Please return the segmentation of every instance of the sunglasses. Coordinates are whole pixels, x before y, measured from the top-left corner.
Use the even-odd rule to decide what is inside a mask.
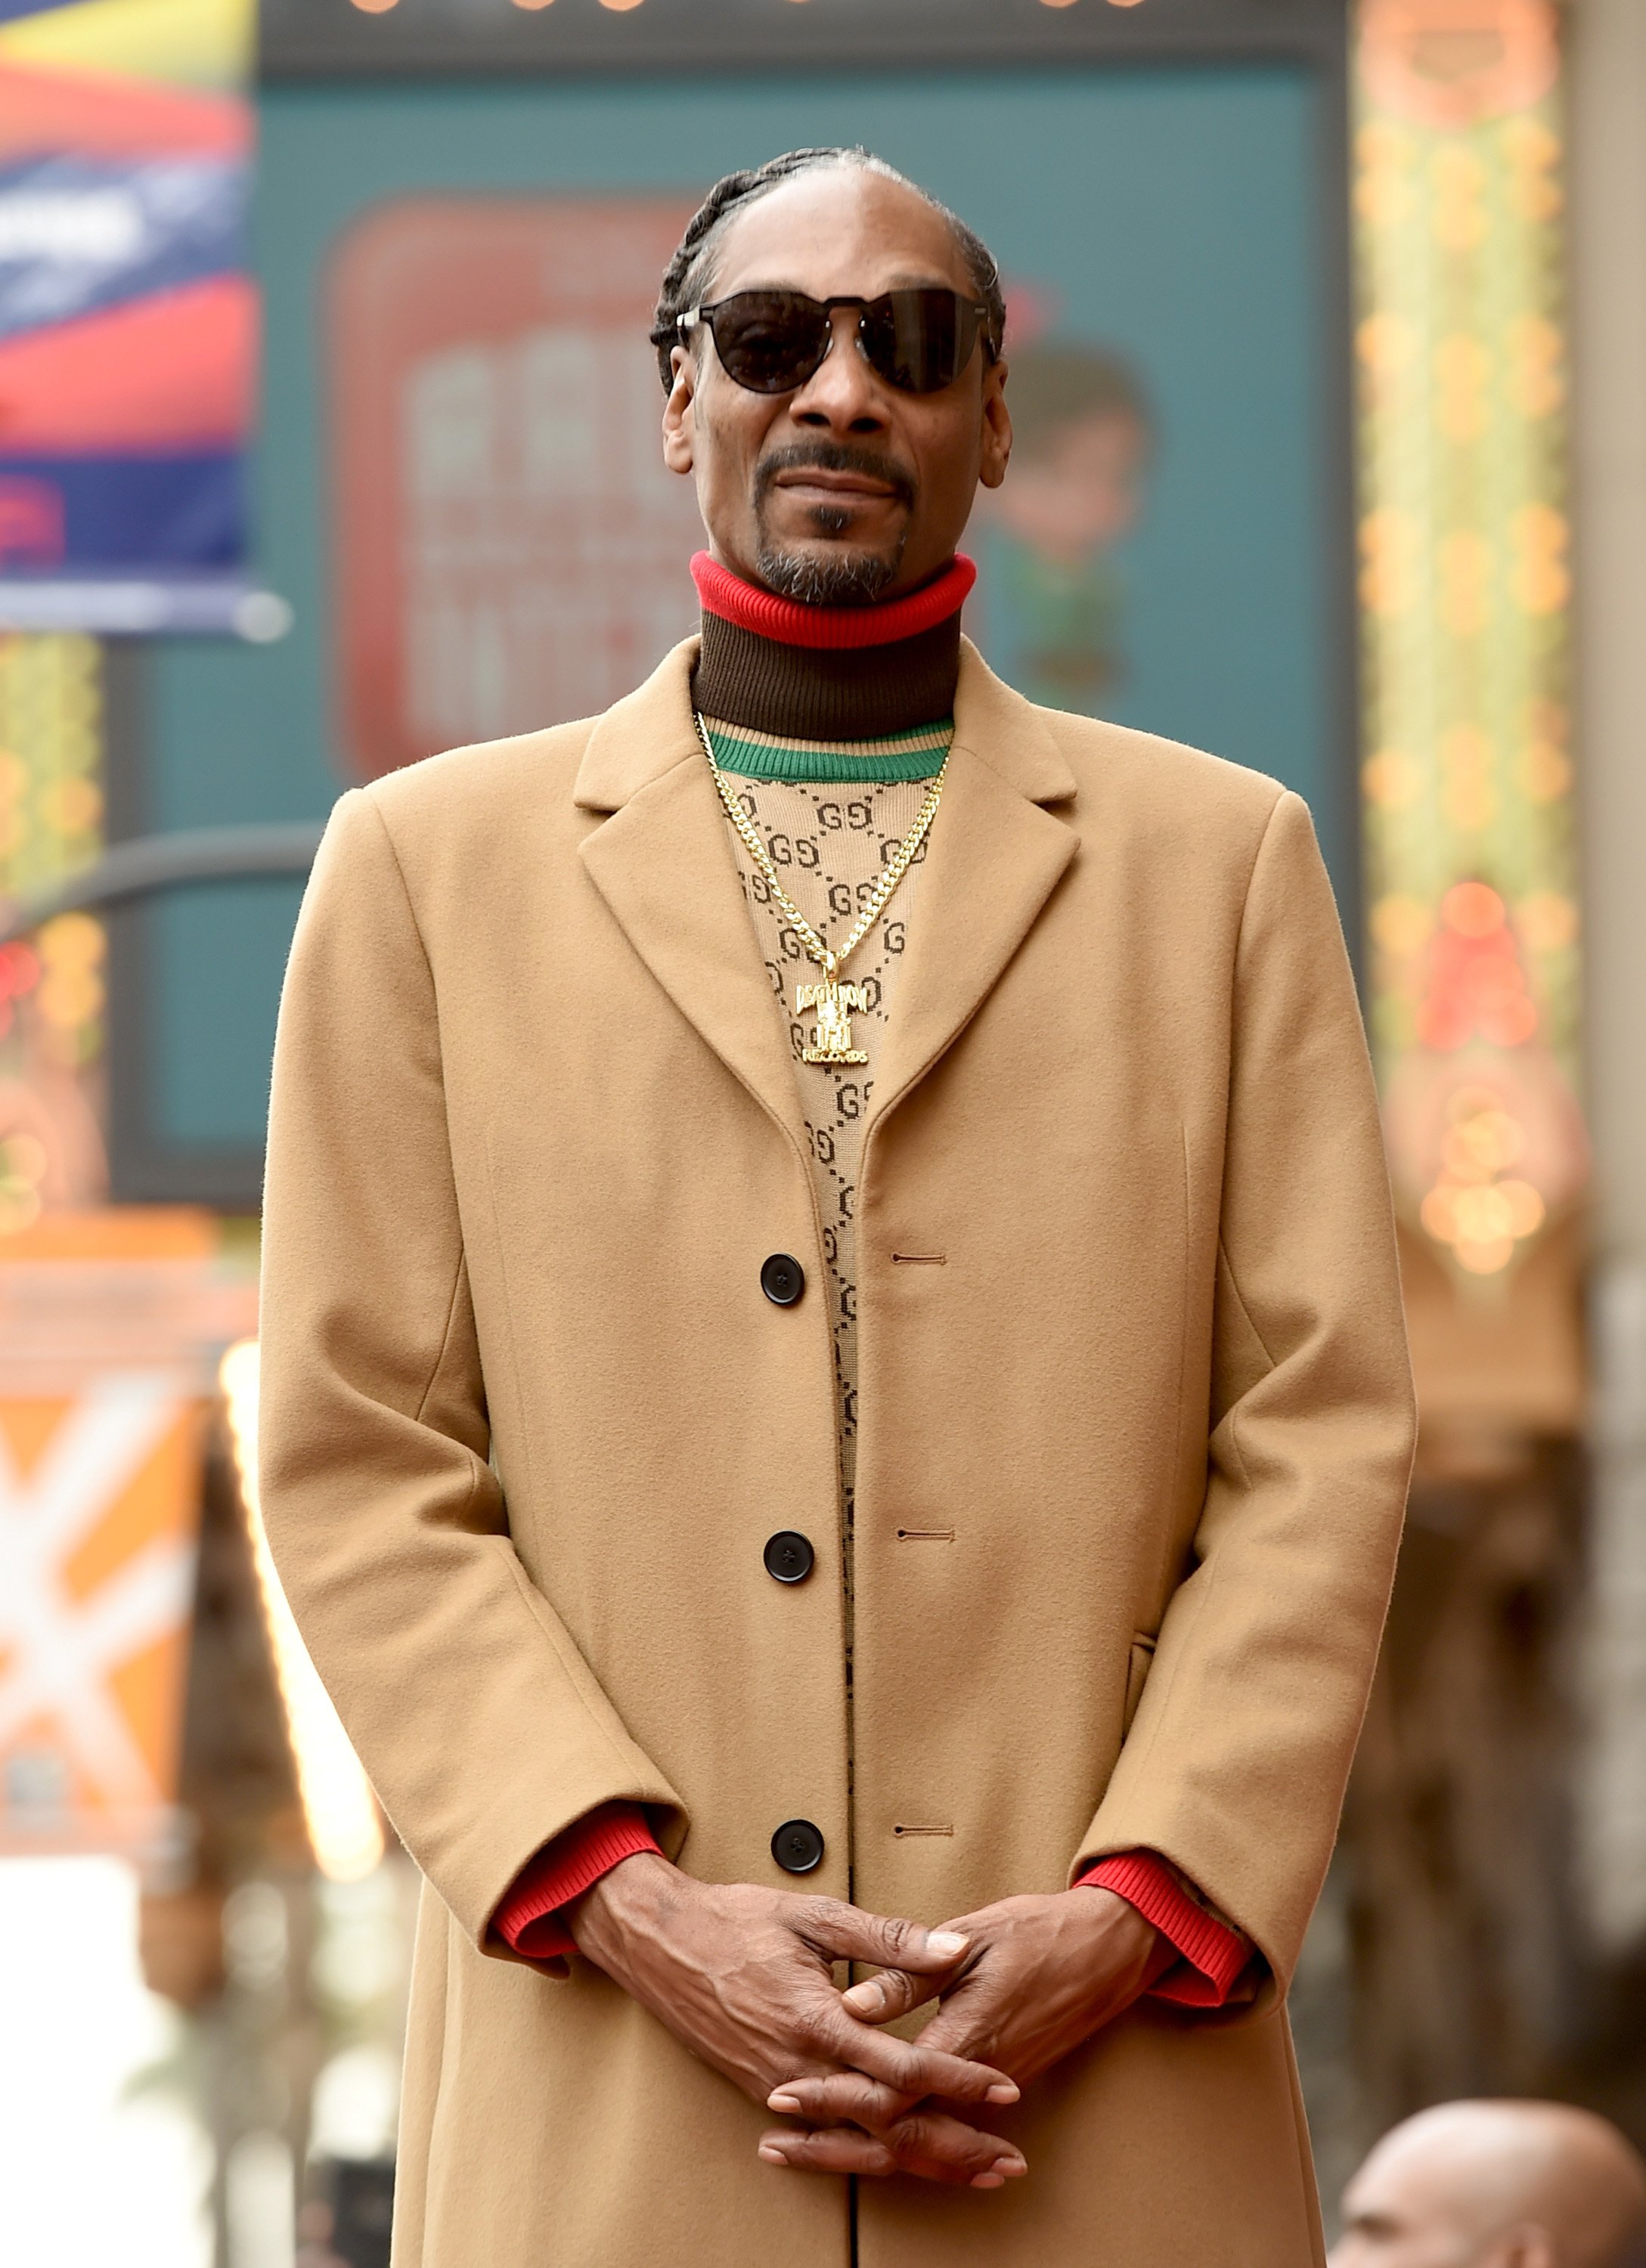
[[[989,309],[949,289],[920,287],[893,290],[873,298],[842,294],[821,303],[793,289],[771,289],[738,292],[720,302],[687,310],[676,320],[683,341],[700,324],[710,331],[722,367],[739,387],[771,395],[792,391],[806,384],[823,364],[833,344],[832,311],[841,306],[858,310],[857,340],[860,352],[882,379],[904,392],[927,395],[951,386],[967,366],[980,333],[992,359],[996,350],[987,330]]]

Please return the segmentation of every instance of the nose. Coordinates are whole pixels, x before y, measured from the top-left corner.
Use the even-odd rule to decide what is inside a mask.
[[[790,415],[795,423],[811,429],[862,435],[884,431],[888,423],[880,382],[857,345],[858,313],[851,307],[836,307],[832,312],[833,344],[820,367],[791,400]]]

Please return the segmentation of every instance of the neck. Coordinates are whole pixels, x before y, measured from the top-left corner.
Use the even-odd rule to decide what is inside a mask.
[[[977,576],[972,562],[958,555],[937,578],[906,597],[870,606],[834,608],[804,605],[750,585],[701,552],[690,563],[703,608],[702,645],[692,690],[697,707],[717,718],[781,736],[832,740],[882,739],[947,716],[952,708],[959,660],[960,608]]]

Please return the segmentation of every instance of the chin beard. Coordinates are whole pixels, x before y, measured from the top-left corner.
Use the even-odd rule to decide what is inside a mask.
[[[840,552],[816,557],[786,552],[764,544],[756,556],[760,581],[771,592],[804,604],[828,606],[867,605],[877,600],[897,575],[901,561],[901,543],[897,556],[891,558],[864,552]]]

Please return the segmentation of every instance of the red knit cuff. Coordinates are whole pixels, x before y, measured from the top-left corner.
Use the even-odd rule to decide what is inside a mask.
[[[555,1960],[577,1950],[562,1911],[626,1857],[661,1851],[639,1805],[616,1800],[600,1807],[539,1851],[520,1872],[494,1914],[492,1926],[510,1949],[533,1961]]]
[[[1211,2008],[1222,2007],[1247,1964],[1248,1951],[1239,1934],[1206,1911],[1184,1892],[1169,1865],[1152,1852],[1139,1850],[1095,1861],[1075,1885],[1108,1889],[1124,1898],[1159,1930],[1182,1957],[1150,1987],[1151,1996],[1186,2006]]]

